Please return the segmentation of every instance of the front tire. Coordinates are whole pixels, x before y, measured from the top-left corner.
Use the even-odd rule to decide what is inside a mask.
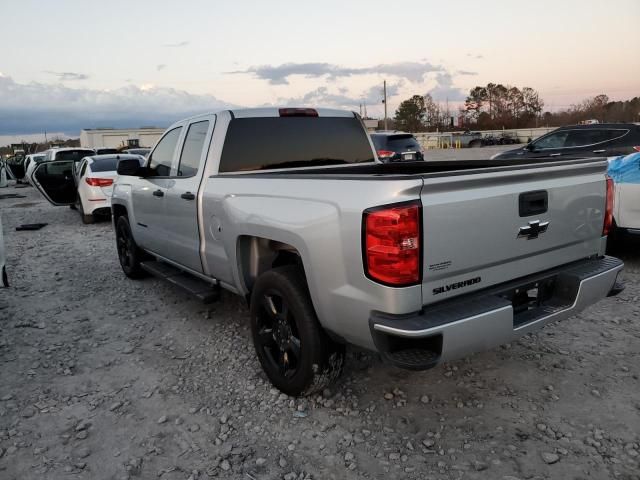
[[[145,273],[140,264],[144,257],[144,253],[137,245],[134,240],[128,220],[127,216],[122,216],[118,218],[116,225],[116,244],[118,253],[118,257],[123,271],[128,278],[137,279],[144,277]]]
[[[288,265],[265,272],[257,280],[252,291],[250,311],[252,336],[257,355],[262,367],[272,384],[284,393],[294,396],[307,395],[323,390],[340,376],[344,362],[344,346],[332,341],[319,323],[312,304],[304,277],[299,267]]]

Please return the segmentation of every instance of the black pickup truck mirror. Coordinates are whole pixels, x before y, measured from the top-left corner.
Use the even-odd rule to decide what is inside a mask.
[[[118,175],[133,176],[144,176],[144,168],[140,166],[140,161],[136,159],[124,159],[119,161],[117,167],[117,171]]]

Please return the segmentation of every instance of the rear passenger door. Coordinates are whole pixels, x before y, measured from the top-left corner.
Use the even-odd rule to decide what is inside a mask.
[[[167,189],[165,203],[164,228],[166,235],[165,241],[160,248],[159,254],[188,268],[197,272],[203,272],[200,254],[200,234],[198,226],[198,194],[205,167],[215,121],[215,116],[200,118],[185,126],[186,131],[183,143],[180,149],[177,165]]]

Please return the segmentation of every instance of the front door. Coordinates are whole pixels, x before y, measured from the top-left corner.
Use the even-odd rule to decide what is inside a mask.
[[[75,203],[77,195],[77,189],[73,175],[74,161],[52,161],[40,163],[32,172],[30,180],[47,201],[54,205],[71,205]]]
[[[560,131],[552,132],[534,141],[528,146],[526,148],[524,158],[528,159],[541,158],[552,160],[555,158],[563,156],[565,152],[565,142],[569,134],[569,130],[562,130]]]
[[[166,242],[166,238],[164,220],[165,196],[171,181],[171,174],[182,127],[177,127],[167,132],[160,140],[147,160],[147,173],[144,178],[131,179],[131,195],[134,215],[132,227],[134,237],[138,245],[155,253],[159,253]]]
[[[167,189],[165,200],[165,214],[164,218],[166,237],[158,253],[194,271],[203,272],[199,249],[200,245],[200,234],[198,224],[198,194],[208,152],[215,120],[215,116],[208,119],[196,121],[188,125],[179,157],[176,171]]]

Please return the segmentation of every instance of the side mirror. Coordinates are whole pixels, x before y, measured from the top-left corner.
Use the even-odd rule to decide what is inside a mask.
[[[117,167],[117,171],[118,175],[131,176],[143,176],[143,172],[144,168],[140,166],[140,161],[136,159],[124,159],[119,161]]]

